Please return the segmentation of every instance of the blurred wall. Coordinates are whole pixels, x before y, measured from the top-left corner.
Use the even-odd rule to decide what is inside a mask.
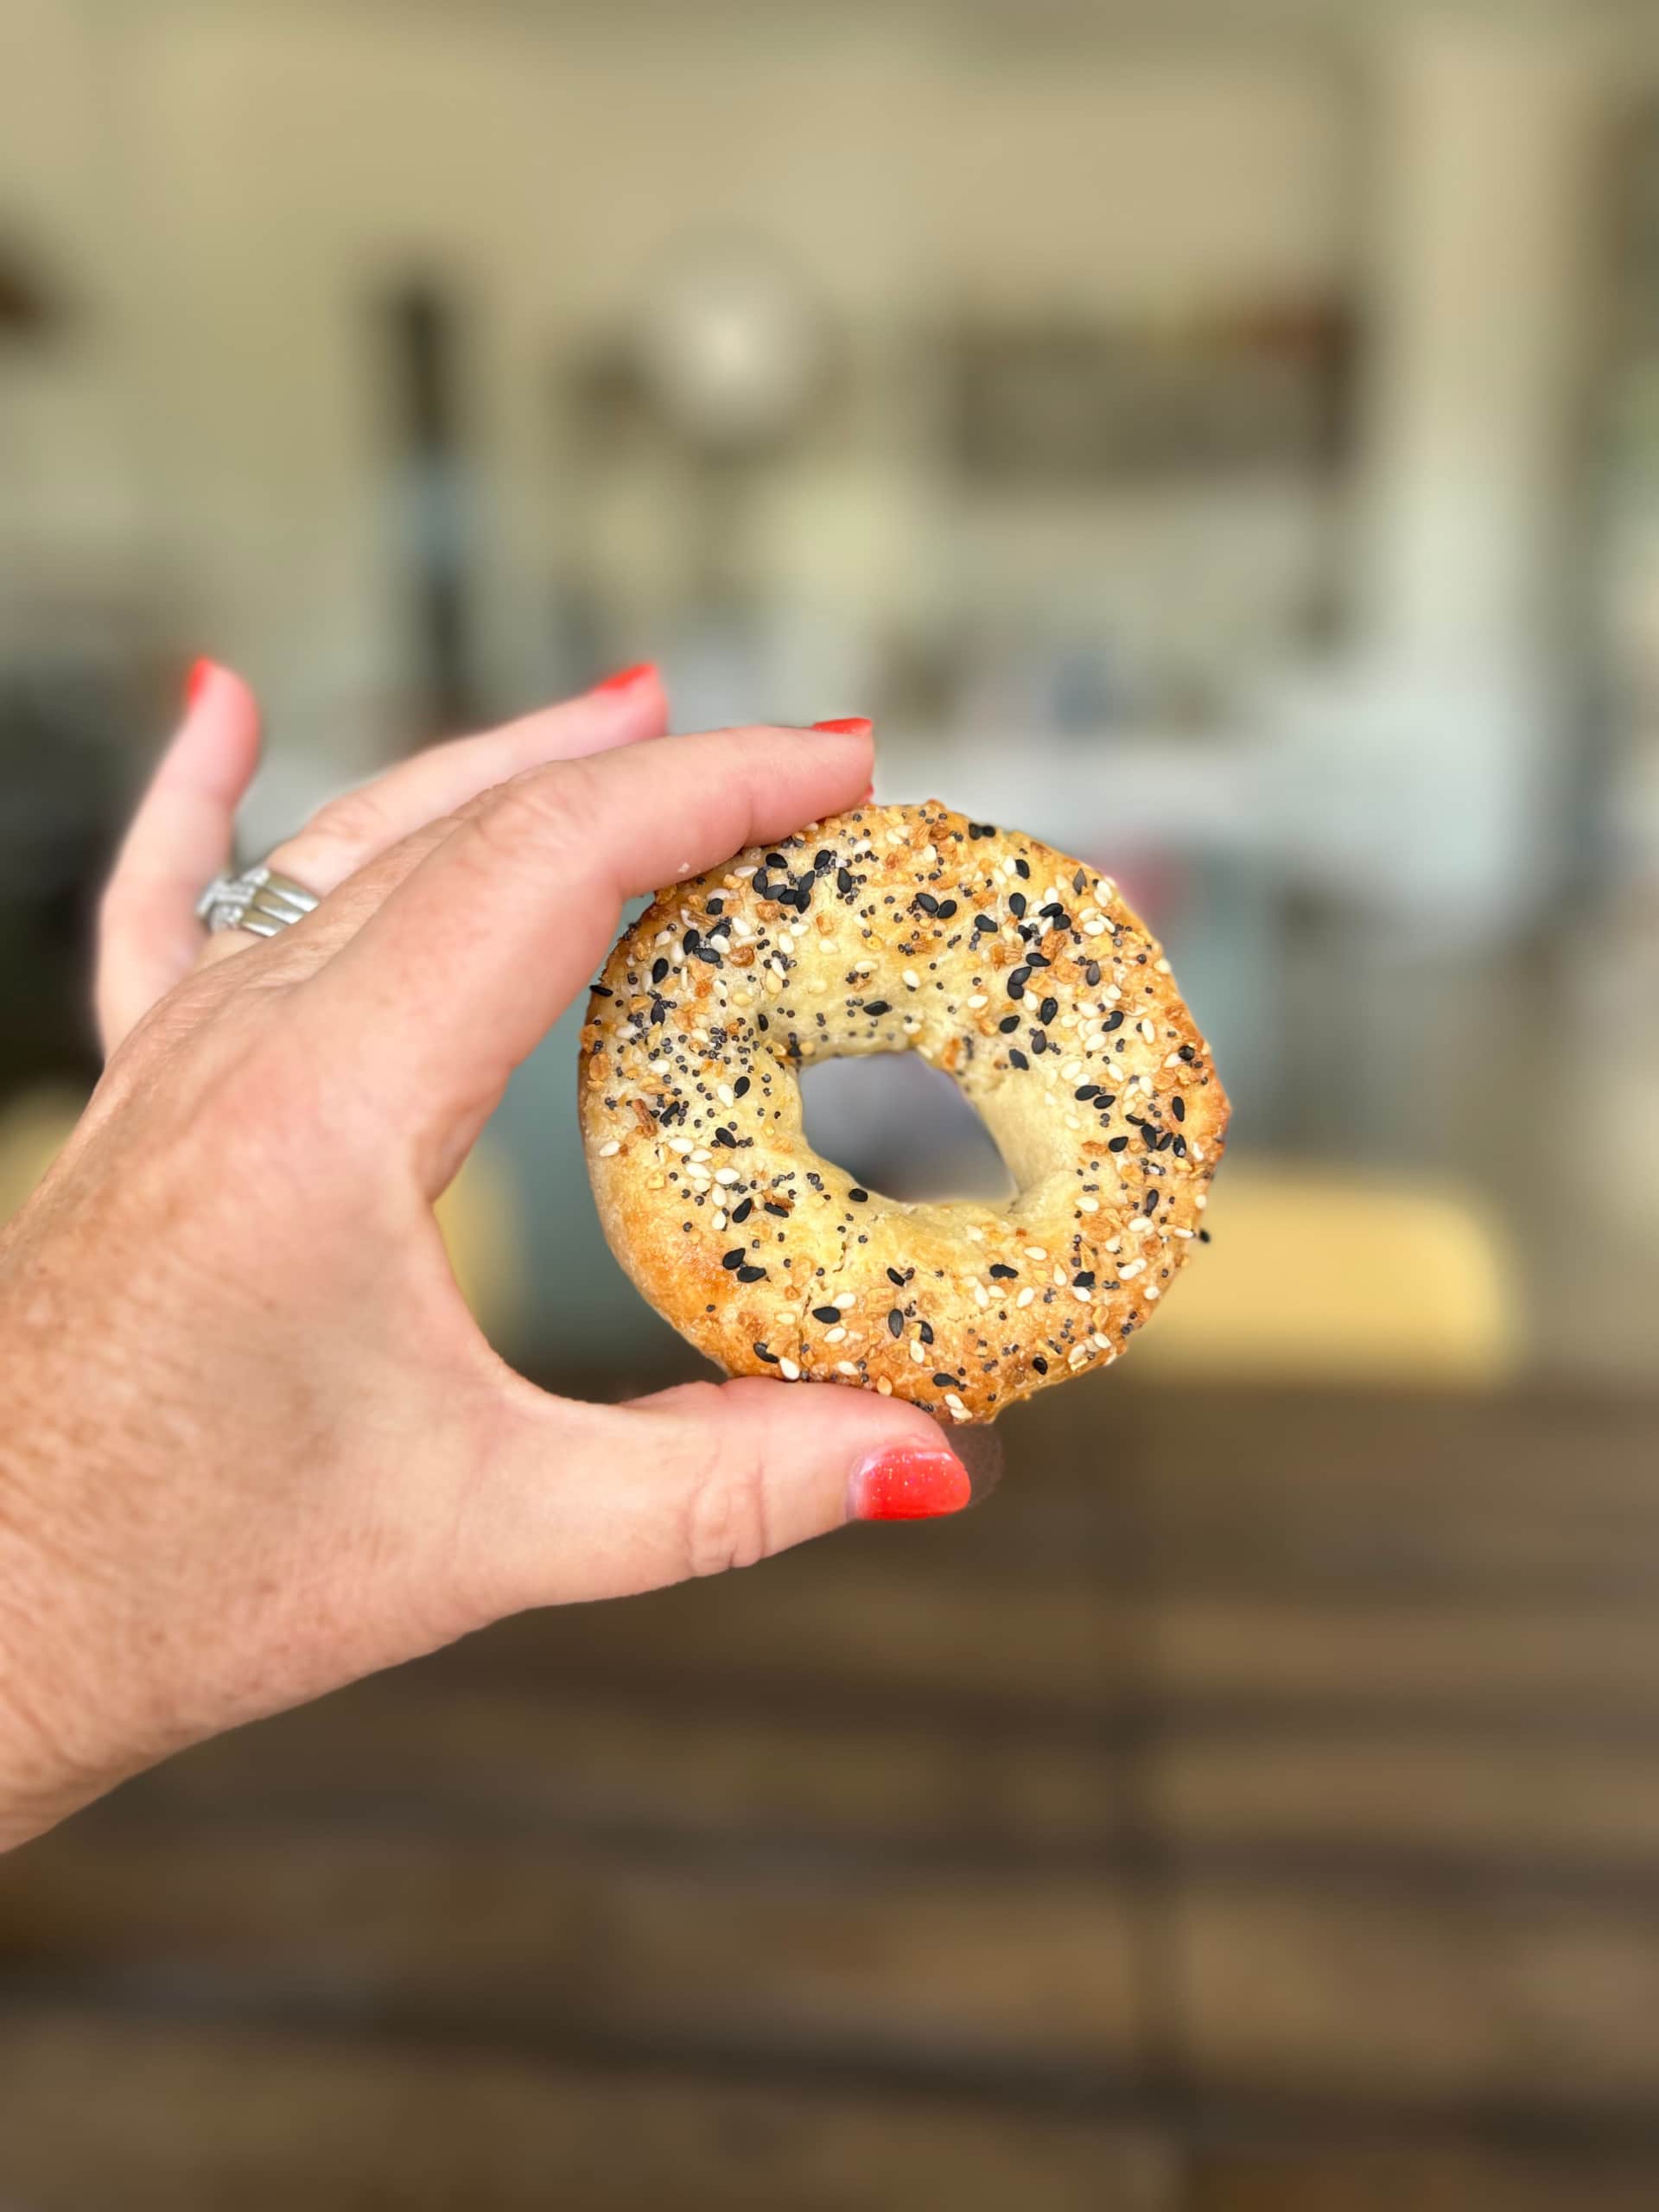
[[[1214,300],[1324,294],[1351,261],[1356,139],[1350,85],[1325,54],[1150,48],[1080,75],[1071,53],[1027,52],[971,22],[817,9],[742,12],[741,36],[699,10],[398,10],[312,6],[107,8],[92,0],[10,0],[0,12],[0,203],[71,271],[99,343],[15,378],[17,486],[3,525],[50,560],[126,573],[135,557],[184,631],[258,673],[279,725],[289,729],[397,690],[404,664],[383,551],[389,516],[368,310],[375,291],[412,270],[453,273],[477,308],[471,364],[488,521],[477,533],[488,668],[504,696],[532,697],[545,681],[544,593],[561,548],[551,370],[562,351],[633,316],[652,268],[688,225],[760,226],[801,264],[854,352],[900,346],[925,319],[959,306],[1179,312]],[[925,597],[933,556],[925,453],[899,427],[855,460],[861,485],[805,461],[776,500],[767,537],[801,582]],[[642,626],[674,598],[677,531],[644,486],[594,555]],[[803,509],[832,541],[820,551],[792,524]]]

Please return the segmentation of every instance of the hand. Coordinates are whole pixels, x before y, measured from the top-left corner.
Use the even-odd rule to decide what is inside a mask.
[[[205,957],[191,900],[228,853],[232,815],[258,749],[254,702],[228,672],[209,671],[136,820],[105,900],[98,1005],[113,1058],[66,1152],[0,1249],[0,1843],[15,1842],[173,1749],[416,1655],[520,1607],[624,1594],[751,1561],[864,1514],[953,1510],[968,1497],[964,1470],[923,1411],[851,1389],[754,1381],[689,1386],[615,1408],[550,1397],[508,1369],[484,1341],[454,1285],[431,1211],[522,1060],[603,959],[626,899],[855,802],[870,777],[869,731],[754,728],[668,739],[657,678],[646,669],[558,709],[417,757],[322,811],[275,861],[327,896],[302,924],[268,941],[227,932]]]

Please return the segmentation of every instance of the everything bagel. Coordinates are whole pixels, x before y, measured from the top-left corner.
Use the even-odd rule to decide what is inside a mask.
[[[1227,1099],[1160,949],[1105,877],[1033,839],[969,821],[931,803],[855,810],[664,892],[614,947],[594,992],[582,1035],[580,1116],[600,1216],[612,1249],[640,1291],[694,1345],[731,1373],[843,1382],[911,1400],[958,1421],[986,1420],[1045,1385],[1114,1360],[1152,1313],[1196,1241],[1228,1121]],[[908,1049],[951,1075],[987,1124],[1018,1187],[1007,1203],[905,1204],[862,1187],[805,1142],[798,1073],[809,1061]]]

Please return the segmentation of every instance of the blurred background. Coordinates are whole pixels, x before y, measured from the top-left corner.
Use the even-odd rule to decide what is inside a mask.
[[[1166,2212],[1653,2205],[1659,2190],[1659,12],[1649,0],[0,0],[0,1214],[22,1201],[95,1077],[86,979],[97,885],[198,652],[243,671],[268,709],[268,761],[244,818],[248,855],[410,744],[510,715],[643,658],[663,665],[680,726],[873,715],[880,798],[939,798],[1110,868],[1163,937],[1237,1108],[1208,1253],[1134,1361],[1011,1416],[1003,1492],[957,1528],[867,1530],[722,1586],[524,1623],[175,1764],[0,1870],[0,2202],[16,2206],[1079,2206]],[[573,1105],[575,1016],[522,1072],[446,1211],[458,1270],[496,1339],[548,1382],[620,1395],[691,1371],[606,1254],[582,1169]],[[815,1071],[807,1096],[817,1143],[900,1197],[994,1187],[999,1163],[950,1087],[902,1061]]]

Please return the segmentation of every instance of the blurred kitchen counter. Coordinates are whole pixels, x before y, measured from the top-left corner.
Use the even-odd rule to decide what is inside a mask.
[[[1606,1396],[1152,1389],[1107,1376],[1051,1394],[1008,1419],[1009,1478],[995,1504],[949,1526],[858,1529],[727,1581],[532,1617],[175,1761],[0,1867],[0,2202],[40,2212],[424,2207],[1127,2208],[1127,2212],[1554,2211],[1659,2202],[1659,1402]]]

